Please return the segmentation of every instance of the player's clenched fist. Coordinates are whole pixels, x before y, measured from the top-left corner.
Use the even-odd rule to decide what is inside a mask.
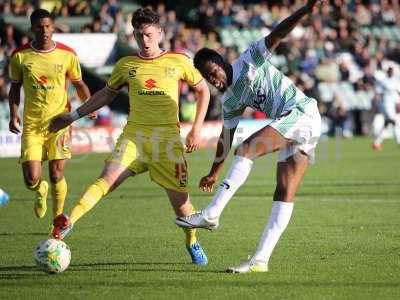
[[[49,129],[51,132],[55,132],[68,126],[73,122],[73,120],[69,113],[61,113],[63,114],[58,115],[51,120],[50,122]]]

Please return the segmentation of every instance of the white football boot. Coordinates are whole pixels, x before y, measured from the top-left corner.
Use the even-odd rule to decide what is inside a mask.
[[[216,229],[219,225],[219,223],[218,218],[211,220],[212,219],[207,219],[203,211],[201,211],[188,216],[182,217],[177,217],[175,221],[176,224],[181,227],[186,228],[202,228],[210,230],[212,230]]]

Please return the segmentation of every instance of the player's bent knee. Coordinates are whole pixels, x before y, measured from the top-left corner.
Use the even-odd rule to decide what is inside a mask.
[[[241,156],[250,159],[254,158],[252,157],[250,149],[251,149],[248,143],[243,143],[235,149],[234,154],[237,156]]]
[[[30,174],[26,176],[25,176],[24,180],[25,184],[28,189],[35,189],[35,188],[39,182],[40,181],[40,177],[38,176],[31,176],[31,174]]]

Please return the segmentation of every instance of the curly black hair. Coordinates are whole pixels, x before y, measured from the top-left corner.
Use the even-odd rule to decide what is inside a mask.
[[[42,19],[47,18],[53,19],[53,16],[47,10],[43,9],[35,9],[30,16],[30,20],[32,27],[38,20]]]
[[[160,25],[160,18],[158,14],[152,10],[148,8],[138,8],[133,14],[131,23],[134,29],[135,28],[139,28],[142,24]]]
[[[206,48],[201,48],[195,55],[193,61],[196,68],[201,71],[204,70],[204,67],[208,61],[211,61],[219,65],[223,65],[224,61],[222,56],[216,51],[212,49]]]

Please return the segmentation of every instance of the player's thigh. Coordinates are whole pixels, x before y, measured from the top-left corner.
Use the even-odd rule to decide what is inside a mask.
[[[71,136],[70,127],[61,130],[54,133],[50,133],[46,138],[45,146],[47,151],[47,160],[60,160],[67,159],[71,158]]]
[[[47,159],[47,152],[45,146],[45,141],[46,141],[45,137],[41,135],[27,134],[23,134],[21,138],[21,151],[20,162],[23,163],[27,161],[38,161],[40,162]]]
[[[249,137],[236,149],[235,154],[238,155],[243,156],[250,159],[254,159],[263,155],[274,152],[287,146],[291,144],[291,141],[287,139],[283,136],[274,128],[268,125],[253,134]]]
[[[109,184],[111,189],[114,189],[126,179],[127,177],[142,173],[148,170],[147,164],[144,160],[141,149],[135,139],[130,138],[126,137],[123,132],[118,140],[116,145],[113,151],[110,155],[106,160],[106,163],[101,175]]]
[[[26,185],[31,186],[35,185],[41,178],[42,176],[42,162],[38,160],[28,160],[30,161],[26,161],[22,162],[22,169],[24,180]]]
[[[309,162],[309,156],[303,152],[300,151],[289,157],[284,161],[278,162],[277,167],[277,173],[276,177],[277,183],[274,195],[274,201],[278,201],[293,202],[296,193],[301,183],[308,168]]]
[[[165,141],[159,143],[159,151],[156,157],[153,157],[149,164],[149,170],[151,179],[158,184],[166,189],[184,193],[187,192],[188,174],[186,161],[184,155],[184,148],[180,141]]]

